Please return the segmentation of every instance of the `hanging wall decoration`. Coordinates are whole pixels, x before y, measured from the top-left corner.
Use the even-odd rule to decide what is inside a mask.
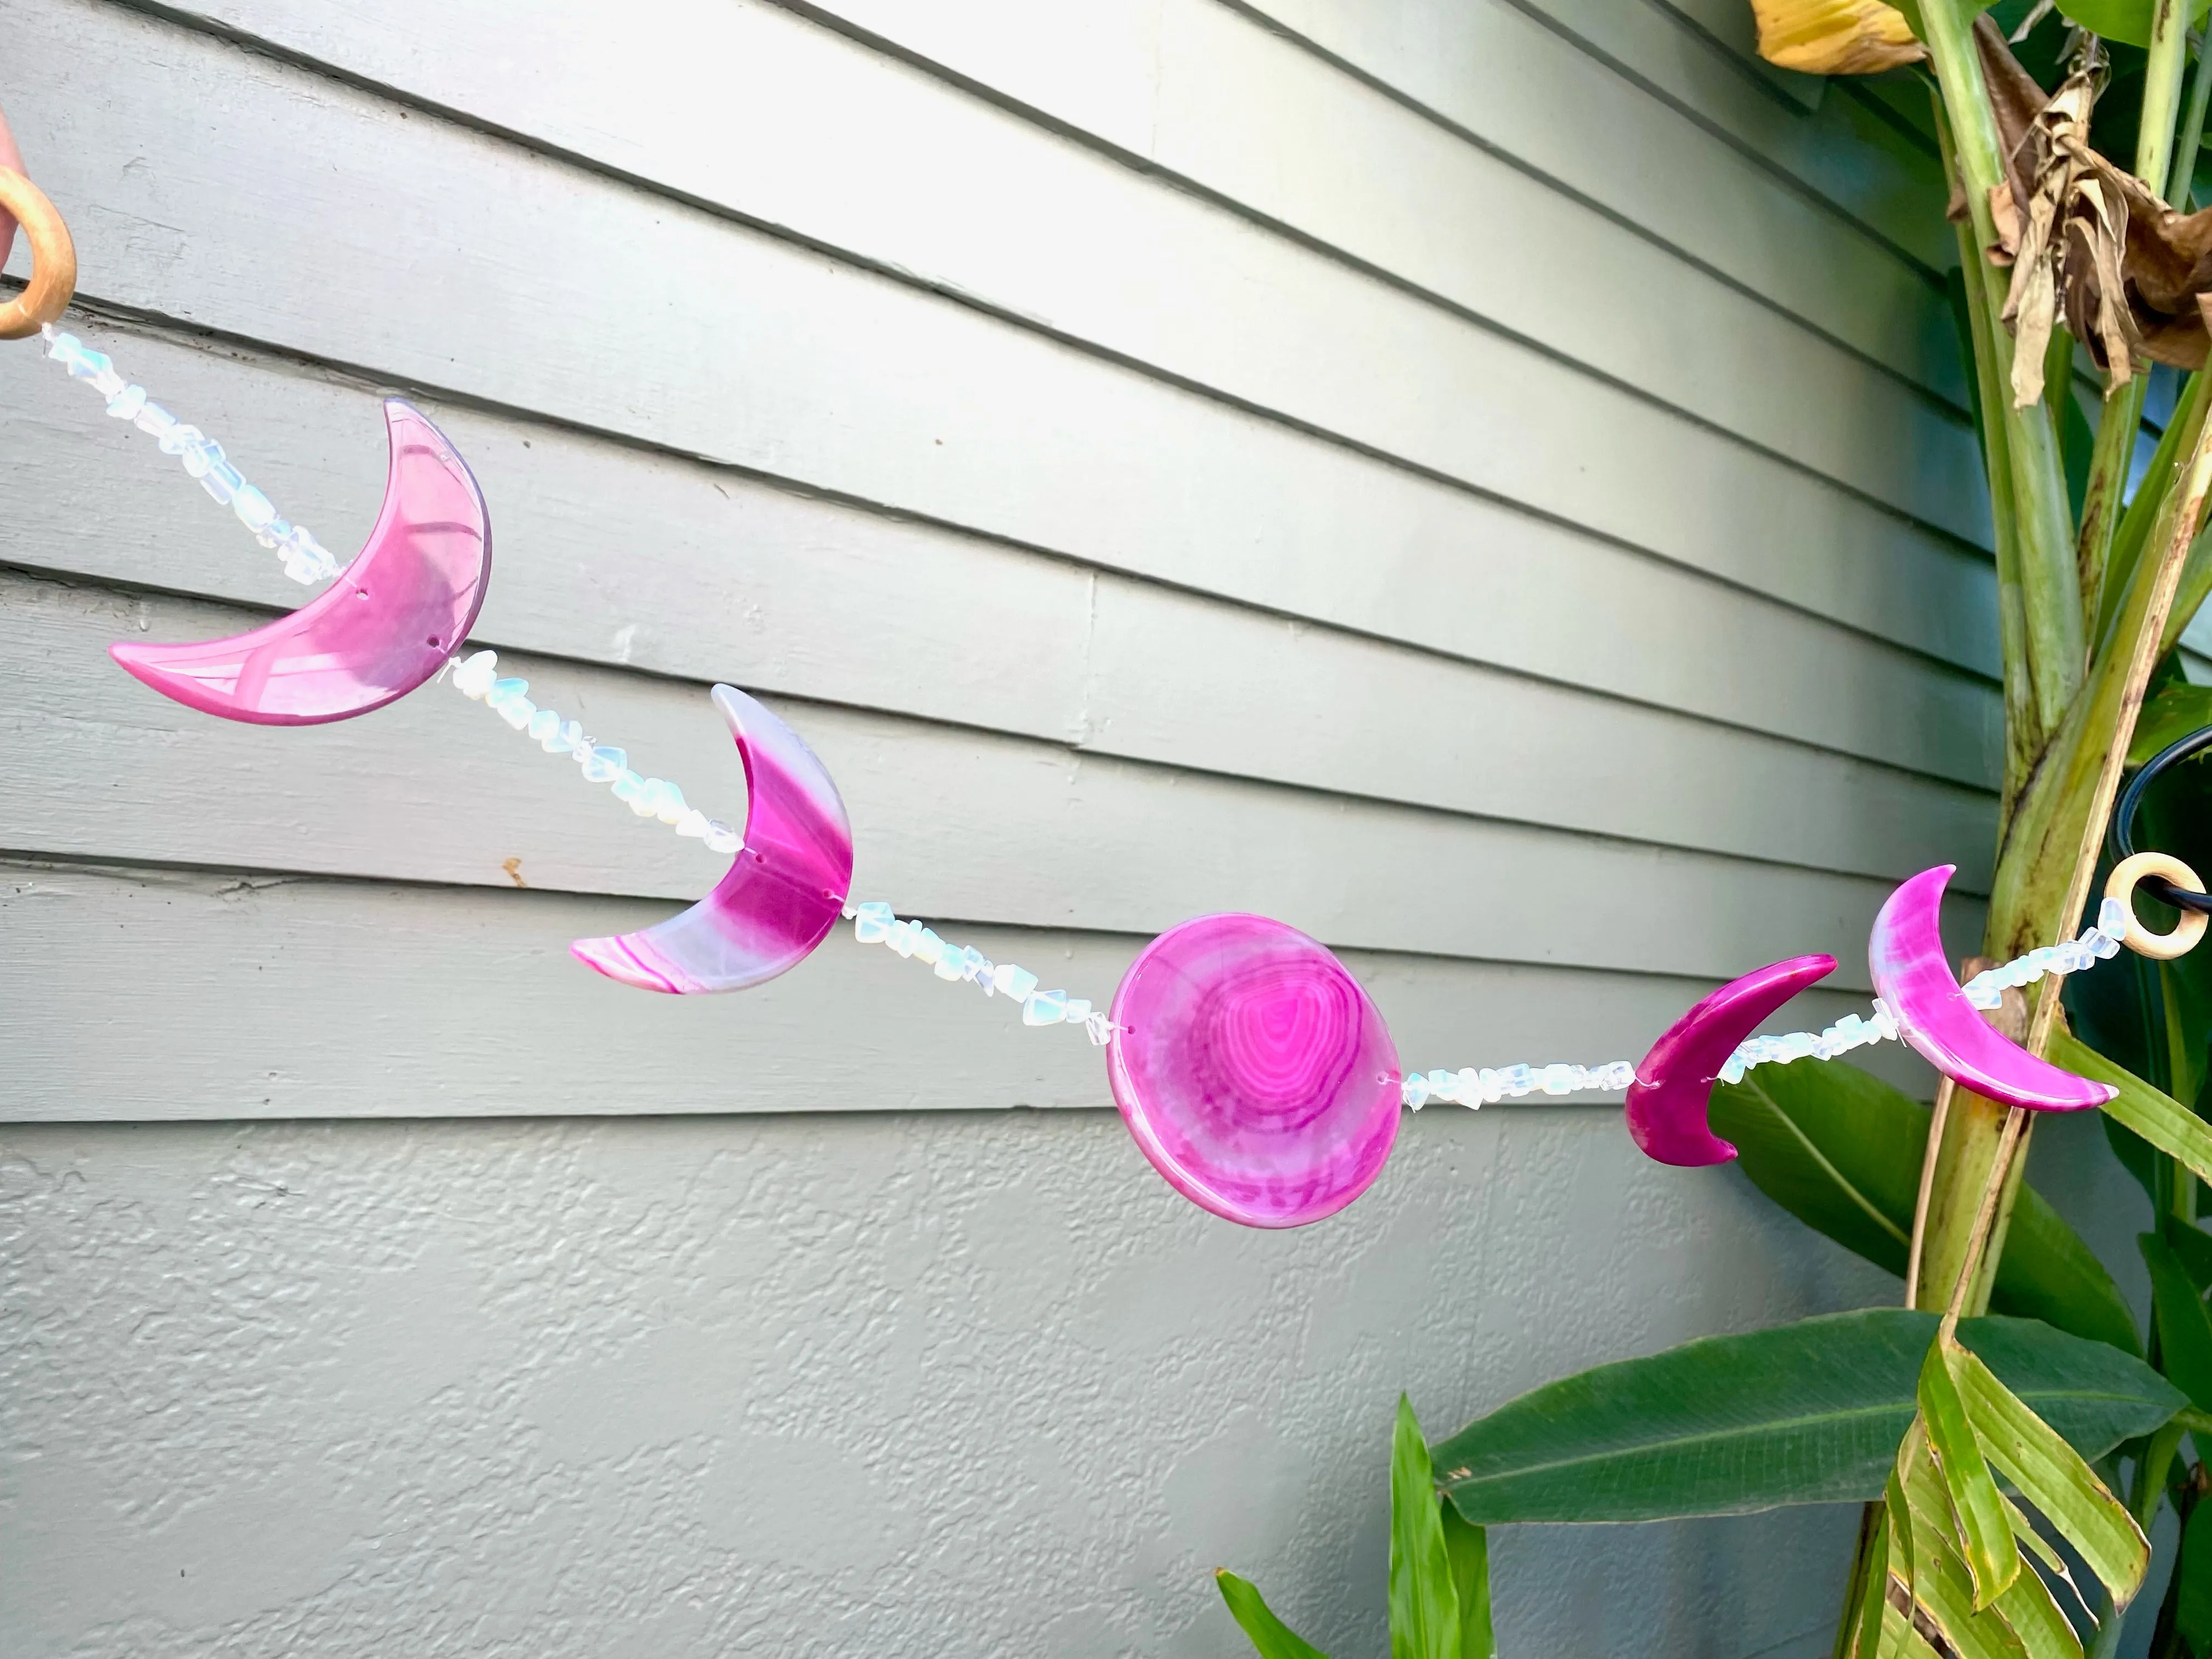
[[[264,726],[319,724],[369,714],[441,677],[633,809],[732,861],[707,896],[656,927],[571,945],[580,963],[624,985],[678,996],[744,989],[791,970],[844,919],[860,944],[878,944],[1015,1009],[1026,1027],[1076,1026],[1103,1050],[1111,1097],[1142,1153],[1177,1192],[1213,1213],[1254,1228],[1303,1226],[1340,1211],[1372,1185],[1391,1153],[1403,1109],[1592,1091],[1625,1092],[1625,1123],[1637,1146],[1662,1164],[1701,1167],[1736,1156],[1706,1121],[1711,1089],[1763,1064],[1832,1058],[1867,1044],[1901,1038],[1947,1077],[1996,1101],[2033,1110],[2070,1111],[2103,1105],[2115,1091],[2039,1060],[1982,1018],[2008,988],[2086,969],[2128,946],[2148,956],[2176,955],[2203,935],[2212,902],[2185,865],[2126,844],[2135,801],[2161,767],[2212,740],[2200,732],[2144,769],[2114,817],[2117,867],[2094,928],[1958,983],[1945,962],[1937,922],[1950,866],[1906,880],[1880,909],[1869,945],[1873,1006],[1816,1032],[1756,1035],[1756,1028],[1837,967],[1832,956],[1804,956],[1763,966],[1700,1000],[1657,1039],[1643,1060],[1403,1071],[1385,1022],[1355,978],[1323,945],[1277,920],[1243,914],[1202,915],[1169,929],[1139,951],[1106,1010],[940,934],[881,901],[850,902],[854,830],[830,774],[795,732],[743,691],[717,684],[710,694],[734,740],[749,791],[742,830],[705,817],[673,783],[633,770],[626,753],[530,698],[527,681],[500,675],[495,652],[460,653],[486,596],[493,538],[483,491],[458,452],[422,412],[397,398],[384,404],[390,455],[383,510],[361,552],[342,568],[309,531],[284,519],[210,437],[155,404],[102,353],[55,329],[74,289],[74,255],[59,215],[21,175],[0,168],[0,207],[21,220],[33,248],[32,282],[0,311],[0,338],[41,337],[48,356],[105,399],[107,414],[149,436],[303,584],[332,584],[298,610],[246,635],[197,644],[112,646],[113,659],[153,690],[204,714]],[[2149,934],[2133,916],[2136,884],[2185,911],[2174,934]]]

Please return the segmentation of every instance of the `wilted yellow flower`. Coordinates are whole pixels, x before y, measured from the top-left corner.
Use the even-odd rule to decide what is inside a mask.
[[[1927,55],[1901,11],[1881,0],[1753,0],[1760,57],[1781,67],[1815,74],[1872,74],[1919,60]]]

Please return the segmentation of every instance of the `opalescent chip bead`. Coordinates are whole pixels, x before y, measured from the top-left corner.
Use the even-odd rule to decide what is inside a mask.
[[[933,966],[942,960],[945,949],[944,940],[931,929],[923,927],[917,935],[913,952],[915,958]]]
[[[562,723],[550,734],[541,739],[543,748],[549,753],[560,754],[573,752],[585,742],[584,734],[580,722],[573,720]]]
[[[249,529],[258,534],[268,527],[276,518],[275,509],[263,491],[247,483],[238,489],[231,503],[235,516]]]
[[[961,978],[972,981],[981,979],[988,984],[993,965],[979,949],[971,945],[963,947],[961,953]]]
[[[1105,1046],[1110,1040],[1115,1030],[1109,1018],[1103,1013],[1093,1012],[1085,1022],[1087,1035],[1094,1046]]]
[[[723,854],[735,854],[742,848],[742,838],[738,832],[723,822],[717,820],[710,820],[705,842],[709,850]]]
[[[527,734],[543,745],[549,745],[557,736],[562,721],[556,710],[540,708],[532,715],[526,727]]]
[[[82,347],[73,337],[63,336],[60,340],[73,349],[64,356],[69,373],[73,378],[91,380],[112,373],[112,360],[105,354]]]
[[[1001,963],[995,965],[993,970],[993,982],[998,992],[1024,1002],[1038,986],[1038,978],[1035,974],[1016,964]]]
[[[1501,1073],[1494,1068],[1485,1067],[1479,1070],[1477,1074],[1481,1099],[1484,1103],[1493,1103],[1502,1099],[1504,1094],[1504,1083]]]
[[[934,964],[934,971],[937,977],[950,981],[959,981],[965,977],[963,956],[959,950],[946,945],[942,950]]]
[[[475,653],[460,663],[454,672],[453,681],[455,687],[471,698],[481,701],[488,696],[496,681],[496,653],[487,650]]]
[[[666,787],[664,780],[645,779],[636,794],[628,801],[633,811],[637,816],[657,817]]]
[[[538,711],[534,703],[526,697],[515,697],[499,706],[497,711],[502,719],[512,727],[519,731],[526,729]]]
[[[174,428],[178,423],[175,416],[159,405],[148,401],[140,408],[134,419],[134,423],[139,431],[160,439]]]
[[[1535,1085],[1534,1073],[1531,1067],[1525,1064],[1516,1064],[1505,1069],[1503,1077],[1506,1093],[1516,1097],[1525,1095],[1532,1091]]]
[[[625,751],[618,748],[600,745],[580,756],[580,769],[586,779],[592,782],[611,782],[624,774],[627,765]]]
[[[633,770],[625,769],[617,774],[611,784],[611,792],[617,799],[627,803],[634,802],[642,792],[645,780]]]
[[[223,459],[223,452],[221,446],[202,435],[191,446],[181,452],[180,459],[188,474],[196,478],[204,478],[212,467]]]
[[[884,943],[896,953],[905,958],[912,958],[922,930],[919,923],[908,920],[895,921],[887,931]]]
[[[2101,901],[2098,913],[2097,927],[2099,931],[2109,936],[2124,939],[2132,915],[2126,900],[2115,896],[2107,896]]]
[[[231,505],[245,481],[237,469],[227,462],[214,462],[199,481],[208,495],[220,505]]]
[[[883,942],[896,918],[890,905],[879,902],[868,902],[856,907],[854,921],[855,939],[859,943],[872,944]]]
[[[517,678],[498,679],[491,685],[486,695],[486,700],[491,708],[497,708],[507,702],[521,697],[526,693],[529,683],[526,679]]]
[[[665,781],[658,806],[658,816],[662,823],[673,827],[681,825],[690,810],[678,786]]]
[[[1064,991],[1036,991],[1024,1000],[1024,1021],[1026,1025],[1041,1026],[1060,1023],[1067,1016],[1068,1000]]]
[[[1453,1103],[1458,1099],[1456,1073],[1441,1069],[1432,1069],[1425,1075],[1431,1098],[1442,1103]]]
[[[173,424],[159,435],[159,447],[163,453],[180,458],[188,454],[196,453],[204,436],[197,427],[179,422]]]
[[[679,836],[703,839],[708,835],[709,821],[704,813],[695,808],[690,808],[685,811],[675,826]]]
[[[1456,1073],[1457,1084],[1455,1095],[1460,1102],[1472,1109],[1479,1109],[1485,1102],[1480,1072],[1476,1068],[1464,1067]]]
[[[1069,1024],[1079,1023],[1087,1019],[1091,1012],[1091,1005],[1087,999],[1068,998],[1066,1003],[1062,1017]]]
[[[1406,1074],[1401,1084],[1401,1099],[1405,1107],[1418,1112],[1425,1104],[1429,1097],[1429,1090],[1425,1074],[1418,1073]]]
[[[135,420],[146,405],[147,395],[143,387],[134,384],[127,386],[120,392],[110,398],[106,406],[106,412],[110,417],[125,420]]]

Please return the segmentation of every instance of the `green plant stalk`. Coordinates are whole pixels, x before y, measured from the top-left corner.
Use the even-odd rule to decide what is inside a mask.
[[[2191,209],[2191,192],[2209,104],[2212,104],[2212,55],[2205,49],[2212,41],[2212,29],[2198,37],[2196,68],[2191,84],[2190,100],[2174,149],[2165,198],[2178,211],[2186,214]]]
[[[2186,147],[2177,155],[2174,138],[2183,70],[2187,62],[2187,0],[2157,0],[2140,116],[2135,172],[2176,204],[2175,188],[2185,196],[2204,118],[2205,96],[2212,91],[2201,52],[2191,96]],[[2108,388],[2096,438],[2076,548],[2078,590],[2084,615],[2097,616],[2123,493],[2137,441],[2147,386],[2145,376],[2133,374],[2124,385]]]
[[[2167,1471],[2185,1430],[2179,1418],[2153,1434],[2136,1469],[2129,1502],[2130,1512],[2147,1534],[2165,1491]],[[2118,1607],[2110,1589],[2101,1589],[2096,1615],[2098,1628],[2086,1651],[2085,1659],[2109,1659],[2117,1650],[2124,1626],[2124,1610]]]
[[[1996,313],[1990,307],[1987,287],[1969,279],[1966,289],[1981,435],[1991,507],[2007,740],[2002,799],[2007,815],[2028,774],[2033,756],[2027,743],[2032,728],[2025,605],[2021,587],[2018,533],[2009,484],[2011,465],[2003,406],[2004,374]],[[1946,179],[1958,178],[1956,153],[1939,93],[1932,101]],[[1978,256],[1971,224],[1962,221],[1954,226],[1963,268],[1971,272]]]
[[[2064,477],[2049,406],[2040,400],[2019,409],[1999,390],[2023,599],[2031,707],[2035,718],[2031,752],[2059,725],[2080,682],[2084,655],[2083,611]],[[1979,10],[1954,0],[1922,0],[1926,44],[1939,86],[1975,240],[1967,280],[1993,318],[2002,311],[2009,279],[1982,254],[1997,243],[1989,192],[2003,179],[1999,137],[1972,36],[1972,19]]]
[[[2091,636],[2094,649],[2102,650],[2108,641],[2114,616],[2158,510],[2166,499],[2185,442],[2192,444],[2204,413],[2212,378],[2200,373],[2189,377],[2177,401],[2175,410],[2145,471],[2142,486],[2121,518],[2112,544],[2111,559],[2094,613],[2096,620]],[[2177,601],[2177,610],[2185,617],[2194,608],[2183,609],[2186,598]],[[2185,572],[2183,595],[2189,592],[2189,577]]]

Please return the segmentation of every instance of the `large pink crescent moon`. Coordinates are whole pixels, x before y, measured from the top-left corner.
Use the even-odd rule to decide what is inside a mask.
[[[1989,1024],[1968,1000],[1948,964],[1939,931],[1941,902],[1954,866],[1940,866],[1910,878],[1893,893],[1875,918],[1869,944],[1869,969],[1877,994],[1892,1012],[1904,1039],[1948,1078],[1993,1101],[2032,1110],[2069,1111],[2100,1107],[2115,1097],[2118,1090],[2064,1071],[2029,1053]]]
[[[1709,1097],[1723,1064],[1760,1024],[1801,991],[1835,970],[1836,960],[1827,955],[1808,955],[1767,965],[1722,987],[1693,1006],[1662,1034],[1638,1067],[1626,1097],[1626,1124],[1637,1146],[1656,1161],[1683,1167],[1707,1166],[1735,1159],[1738,1149],[1711,1133],[1708,1121]]]
[[[752,698],[728,685],[716,685],[711,695],[733,734],[746,775],[748,796],[744,841],[728,872],[708,896],[673,918],[641,932],[574,941],[571,953],[601,974],[639,988],[678,994],[739,990],[787,971],[814,950],[837,920],[851,885],[853,852],[849,819],[829,774],[795,732]]]
[[[477,483],[454,449],[425,416],[402,399],[384,403],[390,447],[386,490],[380,518],[363,550],[322,595],[259,629],[234,637],[193,644],[116,644],[109,653],[127,672],[166,696],[201,711],[235,720],[270,725],[308,725],[350,718],[392,703],[433,677],[458,647],[476,620],[488,582],[491,546],[488,513]]]

